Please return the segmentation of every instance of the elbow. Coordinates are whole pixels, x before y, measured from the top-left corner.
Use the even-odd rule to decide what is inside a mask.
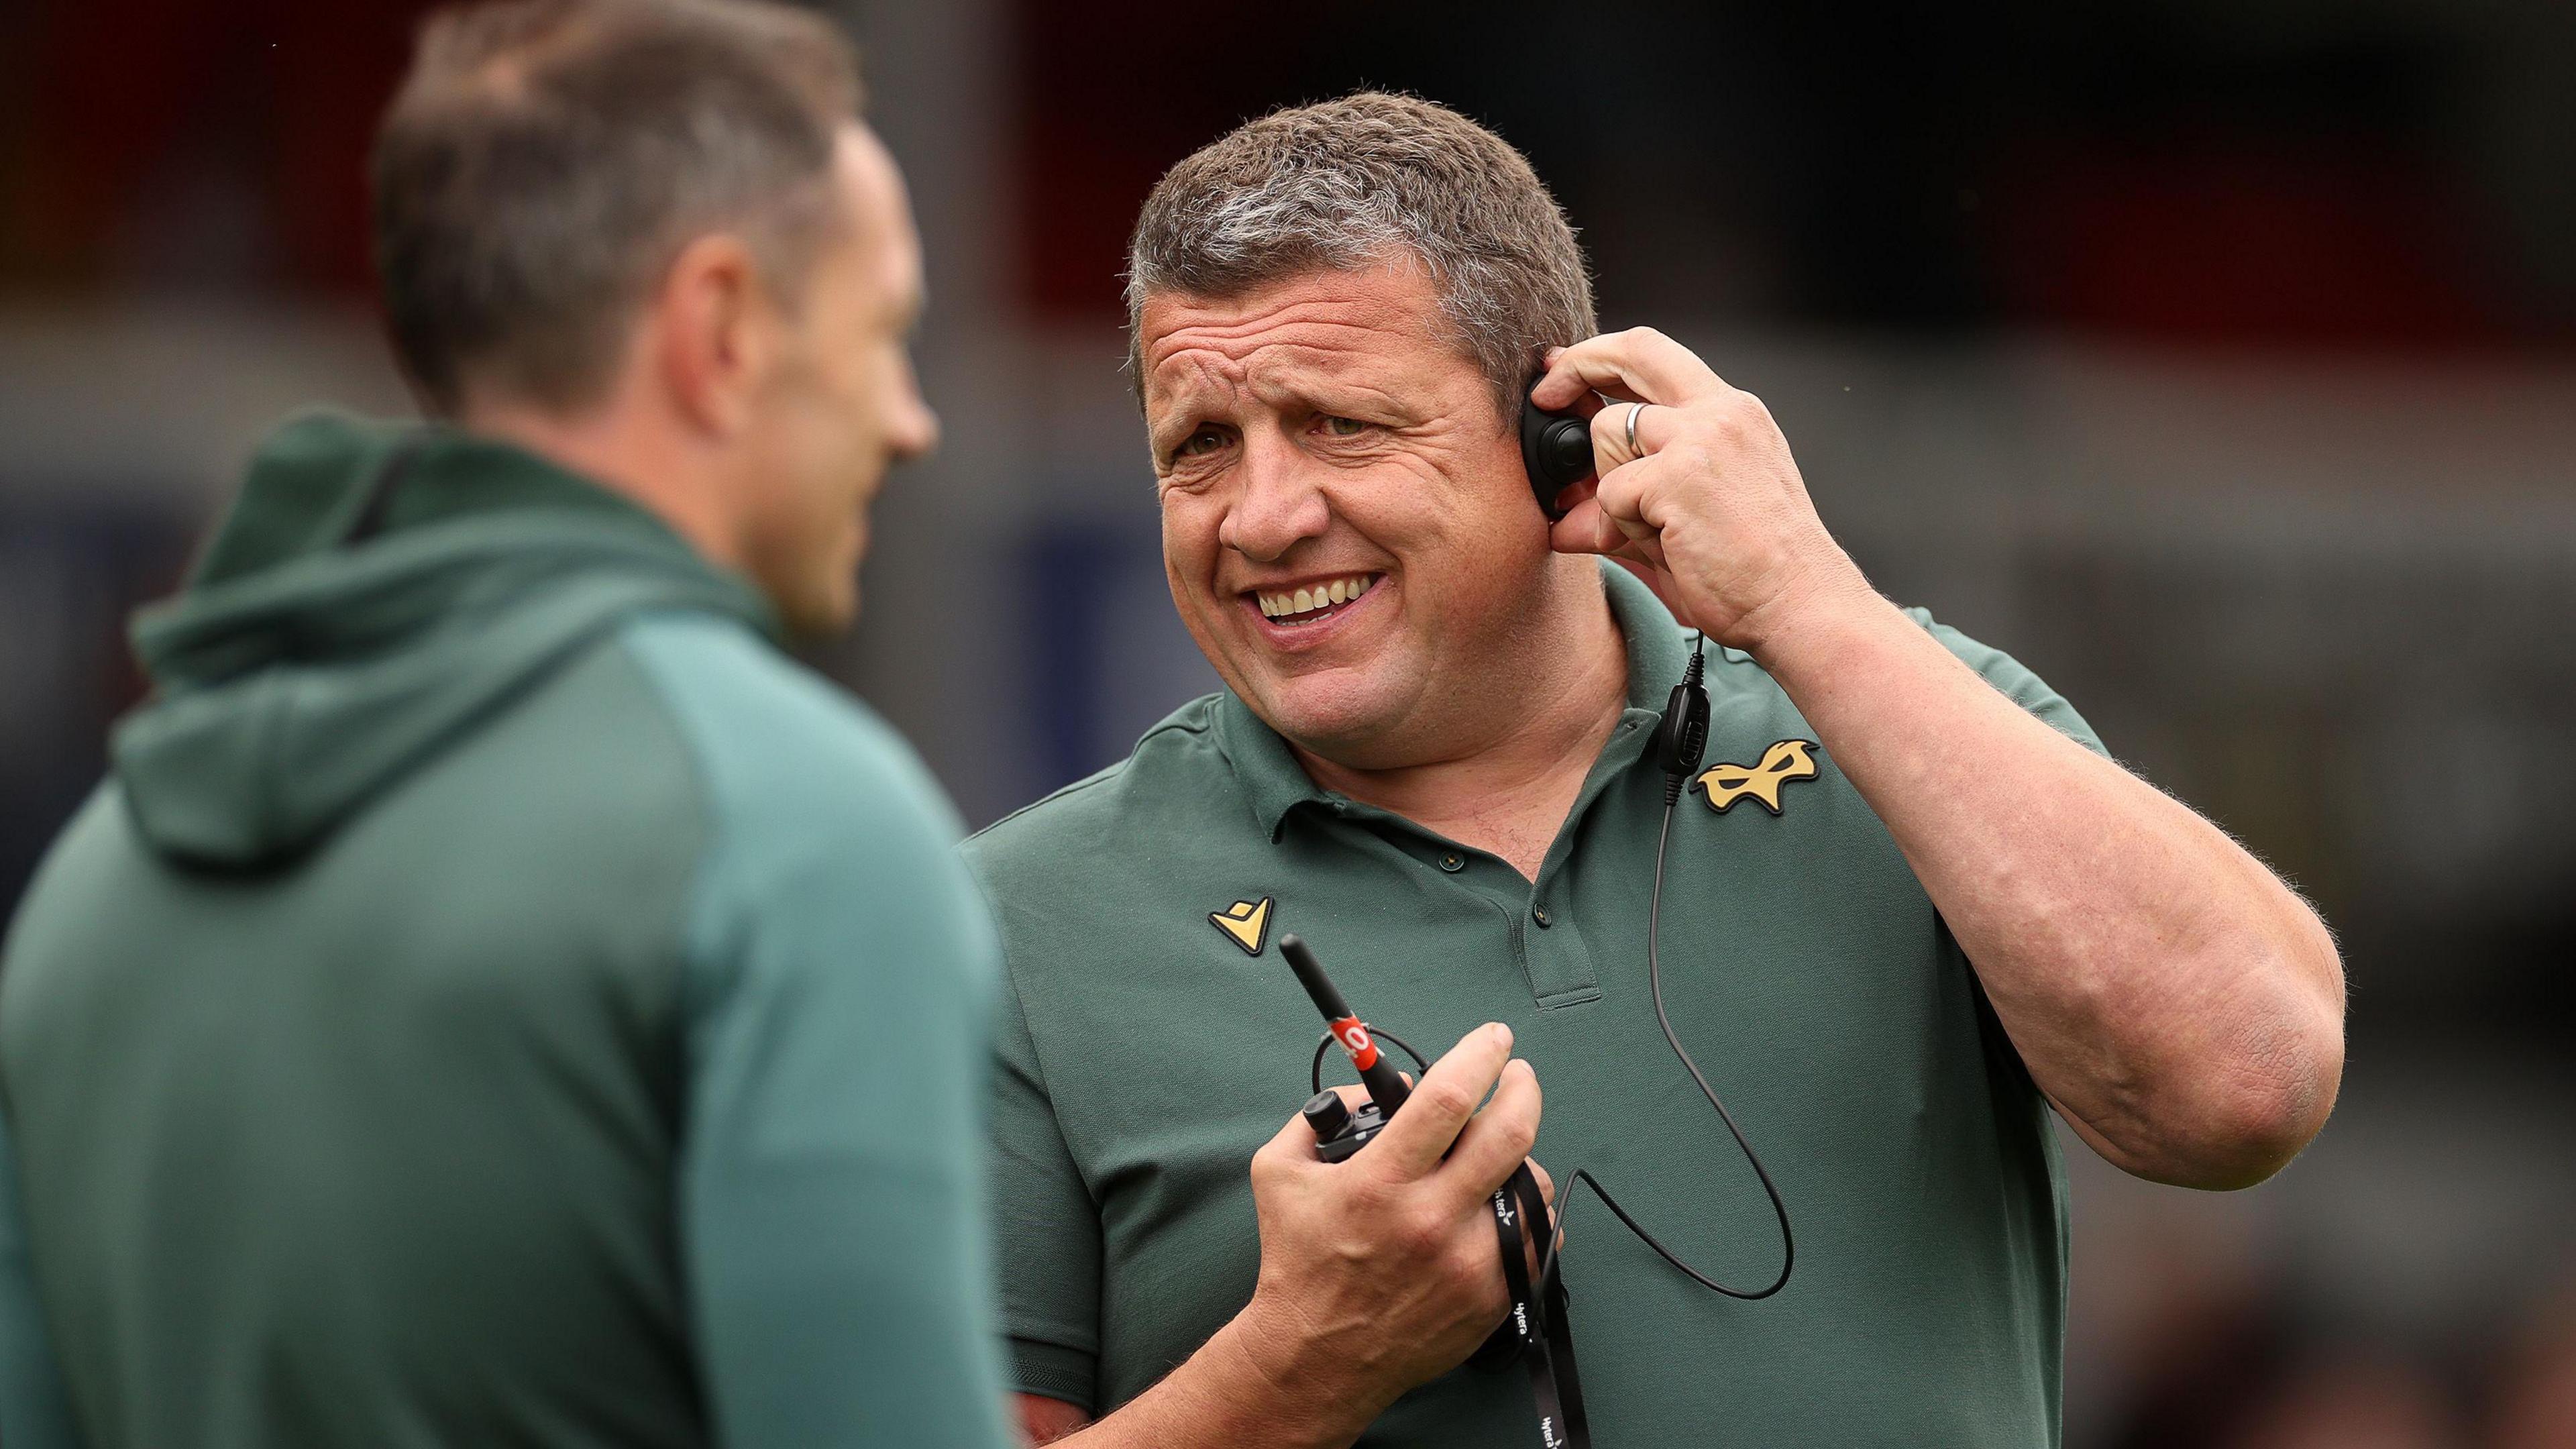
[[[2179,1185],[2214,1191],[2233,1191],[2258,1185],[2280,1172],[2318,1135],[2331,1111],[2341,1077],[2341,1045],[2339,1029],[2332,1046],[2307,1057],[2299,1071],[2282,1074],[2278,1080],[2237,1085],[2208,1117],[2180,1176],[2169,1179]]]
[[[2226,1192],[2256,1185],[2280,1172],[2318,1135],[2330,1115],[2339,1091],[2345,1056],[2342,991],[2338,971],[2331,993],[2304,992],[2218,1041],[2188,1072],[2199,1086],[2179,1094],[2184,1105],[2160,1162],[2140,1175],[2177,1185]]]

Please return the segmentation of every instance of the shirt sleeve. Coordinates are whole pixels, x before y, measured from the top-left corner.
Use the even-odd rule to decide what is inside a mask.
[[[692,926],[683,1006],[688,1097],[680,1174],[681,1239],[697,1345],[719,1441],[730,1449],[792,1449],[885,1444],[991,1449],[1008,1444],[981,1166],[995,947],[978,895],[951,853],[954,836],[904,779],[849,779],[836,770],[793,798],[776,792],[728,806]]]
[[[25,1217],[5,1115],[0,1115],[0,1443],[11,1449],[75,1449],[81,1442],[72,1425],[67,1393],[36,1295]]]
[[[1067,1146],[1050,1097],[1018,992],[1007,987],[994,1058],[994,1112],[990,1157],[1004,1324],[1011,1341],[1017,1390],[1073,1403],[1096,1415],[1101,1409],[1097,1387],[1102,1251],[1098,1211]]]
[[[1989,683],[2038,718],[2095,753],[2109,758],[2110,754],[2088,722],[2069,703],[2036,674],[2003,651],[1982,643],[1952,627],[1936,622],[1926,609],[1910,608],[1904,611]]]

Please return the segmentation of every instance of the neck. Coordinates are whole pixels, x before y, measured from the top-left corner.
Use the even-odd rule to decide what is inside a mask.
[[[615,399],[597,408],[568,414],[512,402],[477,402],[457,420],[467,430],[516,445],[631,501],[659,517],[705,558],[725,568],[741,567],[738,532],[723,507],[723,490],[714,486],[692,437],[637,408]]]
[[[1384,768],[1354,768],[1290,744],[1316,785],[1403,817],[1453,841],[1500,856],[1532,880],[1625,707],[1628,687],[1625,643],[1595,580],[1550,622],[1522,633],[1529,646],[1481,671],[1483,678],[1514,681],[1509,696],[1480,698],[1472,715],[1489,726],[1461,732],[1462,746],[1419,762]]]

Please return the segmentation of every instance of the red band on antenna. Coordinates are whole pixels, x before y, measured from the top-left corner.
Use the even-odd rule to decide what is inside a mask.
[[[1331,1033],[1345,1048],[1358,1070],[1366,1071],[1375,1065],[1379,1058],[1379,1053],[1364,1023],[1355,1017],[1345,1017],[1333,1021],[1330,1026]]]

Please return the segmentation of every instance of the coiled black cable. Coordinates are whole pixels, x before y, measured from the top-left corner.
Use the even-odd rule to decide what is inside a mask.
[[[1552,1286],[1558,1278],[1567,1221],[1576,1185],[1586,1185],[1627,1228],[1669,1264],[1704,1287],[1729,1297],[1748,1301],[1764,1299],[1783,1289],[1794,1267],[1794,1235],[1782,1195],[1752,1145],[1679,1040],[1669,1020],[1660,989],[1659,926],[1670,827],[1680,792],[1677,780],[1667,793],[1659,839],[1649,919],[1648,950],[1651,999],[1664,1038],[1728,1129],[1759,1180],[1777,1217],[1783,1248],[1783,1262],[1777,1277],[1766,1287],[1749,1291],[1730,1287],[1694,1269],[1647,1231],[1621,1206],[1588,1169],[1575,1169],[1555,1210],[1556,1225],[1542,1271],[1542,1279]]]
[[[1647,948],[1651,1001],[1664,1039],[1726,1127],[1759,1180],[1778,1221],[1784,1256],[1778,1276],[1765,1287],[1750,1291],[1727,1286],[1691,1267],[1637,1222],[1587,1168],[1573,1171],[1555,1206],[1555,1224],[1540,1271],[1540,1282],[1552,1291],[1558,1284],[1567,1220],[1576,1187],[1586,1185],[1616,1218],[1667,1263],[1705,1288],[1737,1300],[1753,1301],[1772,1297],[1787,1284],[1795,1264],[1794,1235],[1784,1199],[1754,1147],[1676,1035],[1662,997],[1660,975],[1660,917],[1671,828],[1676,808],[1703,745],[1706,714],[1704,695],[1694,705],[1698,729],[1677,732],[1670,714],[1702,689],[1704,636],[1694,636],[1692,658],[1659,737],[1689,735],[1678,759],[1667,757],[1664,807],[1658,840],[1649,915]],[[1311,1091],[1321,1091],[1322,1062],[1334,1039],[1328,1032],[1318,1043],[1310,1072]],[[1401,1039],[1371,1024],[1370,1033],[1403,1049],[1421,1069],[1428,1069],[1424,1056]]]

